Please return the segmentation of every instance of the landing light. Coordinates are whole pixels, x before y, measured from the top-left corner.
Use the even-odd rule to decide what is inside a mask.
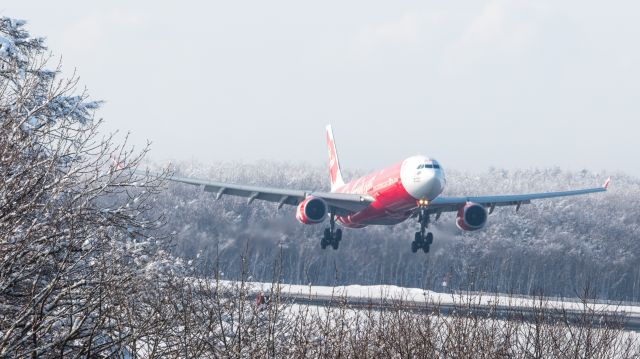
[[[420,199],[417,201],[417,205],[420,206],[427,206],[429,203],[429,201],[425,199]]]

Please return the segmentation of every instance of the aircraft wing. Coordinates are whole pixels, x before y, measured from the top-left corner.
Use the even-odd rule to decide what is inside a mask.
[[[523,204],[529,204],[532,200],[571,196],[601,192],[605,192],[608,188],[610,177],[601,187],[557,192],[550,192],[514,195],[481,196],[475,197],[438,197],[429,203],[428,208],[430,213],[452,212],[457,211],[468,202],[472,202],[481,204],[486,207],[490,208],[490,214],[496,206],[517,206],[517,210]]]
[[[375,199],[368,195],[352,194],[348,194],[277,188],[243,185],[211,181],[185,177],[169,176],[166,180],[204,187],[204,191],[216,193],[216,200],[225,195],[244,197],[248,199],[248,203],[258,200],[268,201],[278,203],[278,209],[284,205],[289,205],[296,206],[307,197],[312,196],[321,198],[326,201],[327,205],[334,210],[337,215],[344,216],[357,212],[369,206]]]

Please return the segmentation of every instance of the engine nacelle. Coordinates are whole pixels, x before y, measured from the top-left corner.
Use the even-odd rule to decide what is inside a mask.
[[[315,197],[310,196],[304,200],[298,205],[296,213],[296,219],[300,222],[304,224],[315,224],[323,222],[327,216],[328,211],[328,207],[326,203],[323,199]]]
[[[488,214],[486,208],[480,204],[468,202],[465,206],[459,209],[456,220],[456,225],[462,230],[469,231],[473,231],[481,229],[484,227],[487,221]]]

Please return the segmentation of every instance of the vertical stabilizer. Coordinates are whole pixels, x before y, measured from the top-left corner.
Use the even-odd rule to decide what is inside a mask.
[[[340,187],[344,185],[344,181],[342,176],[336,148],[332,129],[331,125],[327,125],[326,129],[327,143],[329,155],[329,171],[331,183],[331,191],[333,192]]]

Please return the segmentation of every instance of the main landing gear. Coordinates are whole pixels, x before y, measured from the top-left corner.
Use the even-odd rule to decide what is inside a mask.
[[[429,232],[425,233],[429,225],[430,219],[428,214],[426,208],[419,208],[418,220],[420,224],[420,231],[416,232],[414,240],[411,244],[411,249],[414,254],[421,248],[424,252],[424,253],[428,253],[430,249],[430,246],[433,242],[433,233]]]
[[[325,228],[323,237],[321,241],[321,247],[324,251],[329,244],[335,250],[337,250],[339,246],[339,242],[341,241],[342,237],[342,229],[335,229],[335,214],[330,212],[330,228]]]

